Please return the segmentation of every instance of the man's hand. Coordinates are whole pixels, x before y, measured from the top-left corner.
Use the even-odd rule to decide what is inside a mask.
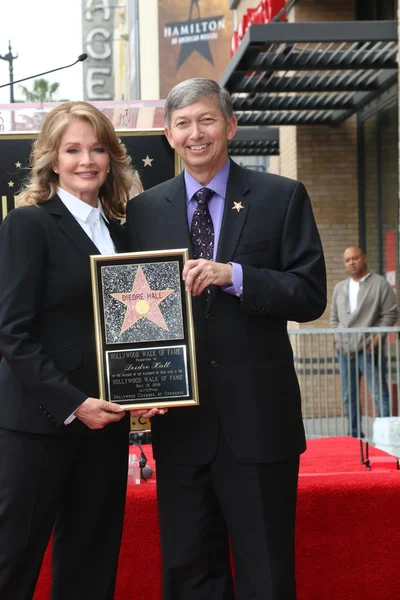
[[[119,421],[124,418],[126,413],[124,407],[120,405],[95,398],[88,397],[75,411],[75,416],[83,422],[89,429],[101,429],[110,423]],[[168,409],[163,409],[153,408],[151,409],[140,409],[132,410],[131,413],[134,417],[143,417],[147,419],[152,417],[157,414],[164,415]]]
[[[110,423],[119,421],[125,417],[125,410],[123,406],[109,402],[96,398],[89,397],[77,408],[74,414],[79,419],[90,429],[101,429]]]
[[[377,334],[373,336],[372,344],[372,348],[370,343],[366,348],[366,351],[369,353],[373,350],[377,349],[379,346],[379,342],[380,336]]]
[[[203,259],[189,260],[185,263],[183,271],[183,279],[185,282],[186,291],[190,292],[194,296],[199,296],[205,288],[211,285],[223,286],[232,284],[232,273],[233,269],[231,264],[220,263]]]
[[[167,413],[169,409],[161,409],[153,408],[151,409],[135,409],[130,411],[131,414],[133,418],[143,417],[146,419],[148,419],[156,415],[163,415]]]

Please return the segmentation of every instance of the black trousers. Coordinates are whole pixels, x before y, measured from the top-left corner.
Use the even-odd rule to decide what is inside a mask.
[[[81,437],[50,436],[0,430],[0,600],[28,600],[32,598],[43,557],[53,528],[53,545],[52,568],[53,582],[51,600],[113,600],[126,494],[128,445],[128,427],[127,432]]]
[[[199,466],[170,464],[160,459],[156,463],[163,571],[163,600],[264,600],[296,600],[294,554],[294,536],[299,457],[283,462],[266,464],[244,464],[238,461],[230,450],[221,432],[217,453],[210,464]],[[230,549],[233,557],[235,577],[233,582],[230,565]]]

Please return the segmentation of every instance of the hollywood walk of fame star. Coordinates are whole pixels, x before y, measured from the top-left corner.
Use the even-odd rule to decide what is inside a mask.
[[[22,164],[21,166],[21,162],[17,161],[15,164],[16,169],[17,168],[21,168]]]
[[[161,290],[152,290],[150,287],[141,267],[139,265],[131,292],[121,293],[112,293],[111,296],[127,306],[123,324],[121,330],[121,334],[134,325],[140,318],[146,318],[168,332],[168,328],[158,305],[173,292],[173,289]]]
[[[232,208],[232,210],[236,210],[239,214],[240,210],[244,209],[244,207],[241,202],[234,202]]]
[[[11,187],[9,188],[14,187],[14,182],[10,180],[8,183],[8,186]]]
[[[148,166],[152,167],[152,163],[154,159],[149,157],[148,154],[145,159],[142,159],[142,160],[144,163],[144,167]]]

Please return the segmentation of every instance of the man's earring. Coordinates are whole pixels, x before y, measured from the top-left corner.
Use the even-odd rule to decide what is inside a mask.
[[[107,171],[107,174],[110,173],[110,167]]]
[[[57,174],[58,174],[58,170],[55,168],[53,168],[54,173]]]

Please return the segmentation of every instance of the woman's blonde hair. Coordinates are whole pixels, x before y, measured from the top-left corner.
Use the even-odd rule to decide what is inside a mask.
[[[105,115],[89,103],[81,101],[71,102],[62,103],[47,114],[42,124],[38,139],[34,142],[30,157],[30,164],[31,170],[29,178],[19,195],[18,206],[38,204],[50,200],[56,193],[58,185],[58,175],[54,173],[53,168],[57,161],[57,156],[61,138],[67,126],[75,120],[82,120],[88,122],[93,128],[98,142],[106,148],[110,158],[110,170],[103,185],[99,190],[99,194],[105,213],[112,218],[123,218],[125,214],[126,204],[131,197],[142,190],[141,182],[138,174],[131,166],[131,159],[126,150],[125,146],[119,141],[112,124]]]

